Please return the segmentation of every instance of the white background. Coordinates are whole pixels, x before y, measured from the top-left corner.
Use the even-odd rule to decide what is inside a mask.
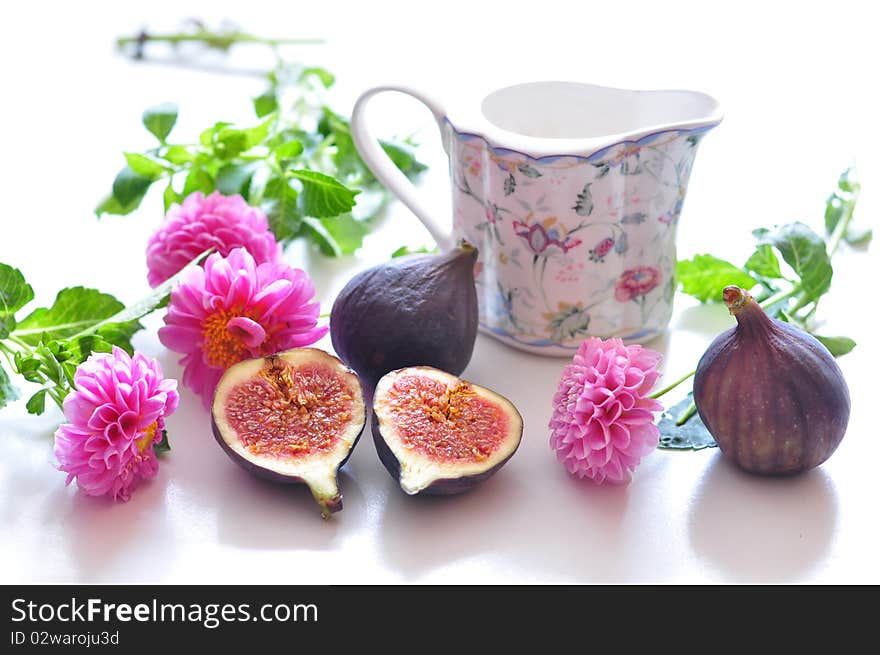
[[[285,55],[329,68],[339,76],[331,104],[346,114],[360,89],[379,82],[412,82],[444,99],[472,100],[465,89],[474,81],[499,84],[526,79],[568,79],[629,88],[693,88],[719,98],[726,120],[702,142],[680,226],[680,255],[709,252],[741,262],[750,254],[751,228],[798,219],[820,228],[823,205],[840,171],[855,158],[865,187],[857,220],[876,223],[880,193],[877,127],[877,38],[867,2],[802,3],[543,2],[373,2],[329,3],[194,2],[18,4],[0,19],[0,177],[2,225],[0,260],[21,268],[44,304],[64,285],[93,285],[131,302],[146,292],[145,240],[161,219],[161,199],[152,194],[134,216],[96,220],[91,211],[123,163],[121,152],[151,145],[138,120],[144,107],[169,99],[181,105],[177,136],[190,139],[215,120],[251,121],[249,97],[263,90],[258,77],[201,72],[127,60],[114,53],[113,38],[142,28],[166,32],[193,15],[215,26],[224,17],[261,36],[326,37],[327,45],[286,48]],[[127,505],[89,498],[63,485],[65,475],[53,469],[51,435],[62,416],[54,408],[41,418],[28,417],[20,403],[0,413],[0,581],[5,582],[234,582],[238,583],[485,582],[880,582],[877,473],[880,458],[876,413],[876,254],[843,250],[836,259],[834,290],[820,311],[828,333],[846,333],[860,342],[856,352],[839,360],[850,384],[853,408],[849,432],[836,454],[820,469],[792,479],[762,479],[739,473],[715,451],[651,454],[627,488],[600,488],[568,477],[547,446],[550,399],[564,361],[525,355],[480,335],[466,377],[509,396],[526,418],[521,450],[497,476],[472,494],[452,499],[406,498],[379,463],[367,434],[341,477],[345,511],[324,523],[305,488],[275,486],[255,480],[226,459],[211,437],[208,415],[188,390],[169,425],[173,448],[155,480],[138,488]],[[358,256],[330,262],[300,246],[288,250],[288,259],[313,274],[326,307],[352,272],[384,259],[399,245],[427,243],[426,233],[397,205]],[[650,346],[663,350],[670,379],[690,370],[713,336],[732,322],[724,310],[679,299],[670,333]],[[423,186],[441,213],[449,208],[445,164],[435,133],[426,128],[420,155],[432,165]],[[427,113],[403,99],[383,111],[386,133],[404,134],[430,122]],[[181,370],[155,338],[156,316],[134,342],[175,377]],[[265,52],[247,47],[208,63],[260,69],[272,64]]]

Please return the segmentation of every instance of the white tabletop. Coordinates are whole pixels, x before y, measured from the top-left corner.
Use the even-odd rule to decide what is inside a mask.
[[[361,88],[380,82],[413,82],[441,97],[466,97],[467,80],[571,79],[629,88],[693,88],[713,94],[724,105],[726,120],[701,144],[678,234],[681,256],[707,251],[741,263],[750,253],[752,228],[799,219],[820,228],[824,203],[840,171],[856,158],[864,185],[858,220],[876,219],[880,205],[880,161],[876,128],[877,86],[866,62],[875,61],[875,36],[858,3],[836,2],[824,9],[741,3],[726,10],[697,3],[438,3],[430,14],[416,15],[413,3],[359,2],[329,14],[316,3],[209,3],[154,2],[125,8],[113,2],[89,15],[79,6],[61,2],[52,10],[17,7],[0,24],[3,233],[0,260],[21,268],[44,304],[63,286],[83,283],[132,302],[146,292],[145,240],[161,218],[161,199],[152,194],[134,216],[96,219],[91,211],[123,163],[121,152],[150,146],[139,120],[144,107],[171,99],[182,107],[177,132],[192,137],[214,120],[251,121],[249,97],[261,92],[260,79],[127,61],[113,53],[113,37],[147,26],[157,31],[174,29],[179,18],[198,16],[215,25],[225,15],[252,32],[275,36],[324,36],[328,44],[284,50],[289,57],[329,67],[340,80],[331,101],[344,114]],[[230,462],[211,436],[208,414],[188,389],[168,426],[173,449],[154,480],[137,488],[126,505],[84,496],[53,468],[52,432],[63,417],[54,407],[40,418],[28,417],[21,402],[0,412],[0,582],[354,583],[377,582],[880,582],[877,469],[880,457],[875,413],[878,351],[875,341],[877,254],[843,249],[835,260],[835,282],[820,311],[828,333],[845,333],[859,341],[857,350],[841,359],[854,405],[848,433],[834,456],[819,469],[791,479],[765,479],[738,472],[717,451],[652,453],[627,487],[599,487],[570,478],[548,448],[550,400],[565,360],[523,354],[481,335],[465,377],[505,394],[525,417],[524,443],[506,467],[477,491],[456,498],[409,498],[382,467],[366,434],[340,477],[346,509],[323,522],[306,489],[261,483]],[[383,260],[399,245],[428,243],[427,233],[397,204],[356,256],[330,261],[297,243],[286,256],[314,276],[325,311],[351,273]],[[711,338],[733,321],[720,306],[701,307],[681,296],[668,334],[648,345],[663,351],[670,380],[693,367]],[[423,124],[421,156],[432,165],[422,185],[442,212],[449,204],[444,158],[426,113],[404,100],[389,105],[386,129],[402,134]],[[157,341],[158,314],[135,339],[137,349],[159,358],[168,376],[180,376],[176,358]],[[247,49],[234,52],[228,63],[252,69],[272,64],[265,53]]]

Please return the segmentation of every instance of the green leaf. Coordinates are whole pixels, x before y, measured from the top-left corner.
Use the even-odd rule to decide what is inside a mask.
[[[168,147],[164,155],[164,159],[175,165],[180,165],[192,162],[196,158],[184,145],[173,145]]]
[[[209,194],[214,190],[215,186],[214,180],[210,174],[203,168],[199,167],[195,167],[190,170],[185,179],[183,191],[182,195],[185,197],[196,191],[200,191],[205,194]]]
[[[432,249],[426,246],[422,246],[414,248],[404,245],[395,250],[391,255],[391,258],[395,258],[412,254],[419,254],[436,252],[436,248]]]
[[[303,70],[300,76],[300,80],[304,80],[309,77],[316,77],[325,88],[329,89],[335,82],[335,77],[332,73],[325,69],[320,67],[308,67]]]
[[[678,260],[676,268],[676,273],[684,293],[695,297],[702,302],[721,300],[723,289],[729,285],[735,285],[748,289],[752,288],[757,282],[747,273],[729,262],[707,254],[698,254],[691,260]]]
[[[14,314],[25,305],[33,299],[34,295],[33,289],[26,281],[20,270],[0,262],[0,339],[6,338],[11,331],[15,328],[16,322]]]
[[[838,186],[840,190],[849,193],[857,193],[861,190],[861,185],[857,177],[855,167],[850,166],[841,174],[838,180]]]
[[[170,180],[167,186],[163,193],[163,199],[164,211],[167,213],[173,203],[179,203],[181,200],[180,194],[175,191]]]
[[[417,160],[415,154],[412,150],[394,143],[382,141],[380,145],[396,166],[405,174],[410,177],[422,172],[427,169],[427,166]]]
[[[231,125],[231,123],[222,121],[218,121],[212,126],[200,133],[199,140],[200,144],[206,148],[211,148],[215,143],[218,133],[225,128]]]
[[[0,365],[0,409],[4,408],[8,404],[20,398],[20,393],[17,387],[13,386],[5,369]]]
[[[796,222],[777,227],[763,234],[760,238],[759,245],[772,245],[780,252],[783,258],[801,279],[801,285],[807,296],[808,301],[816,300],[827,291],[830,286],[833,272],[823,239],[805,224]]]
[[[824,222],[826,234],[829,235],[833,233],[835,228],[842,217],[846,208],[847,201],[835,192],[830,196],[826,202],[826,207],[824,217]]]
[[[41,415],[45,410],[45,398],[49,389],[42,389],[36,393],[26,402],[26,408],[28,413],[34,415]]]
[[[857,344],[855,341],[847,337],[830,337],[813,334],[813,336],[823,344],[835,358],[848,353],[854,349]]]
[[[717,446],[716,442],[703,423],[698,413],[693,414],[690,419],[681,426],[676,426],[676,421],[681,414],[687,411],[693,401],[693,395],[691,392],[684,400],[664,411],[658,424],[660,435],[658,448],[674,450],[699,450]]]
[[[147,130],[151,132],[159,141],[163,143],[175,125],[178,115],[178,106],[174,103],[162,103],[145,110],[142,116],[142,121]]]
[[[248,137],[244,130],[228,127],[226,127],[217,132],[214,145],[214,151],[215,155],[223,159],[231,159],[238,156],[242,152],[248,149]]]
[[[303,218],[302,226],[305,232],[318,247],[322,254],[329,257],[337,257],[340,253],[339,248],[319,219],[309,218]]]
[[[277,119],[277,115],[271,114],[268,119],[253,127],[242,130],[245,136],[245,144],[244,151],[248,150],[261,143],[266,139],[270,131],[271,127]]]
[[[252,99],[252,100],[257,117],[261,118],[277,110],[278,108],[278,103],[275,91],[272,87],[260,95]]]
[[[308,216],[319,218],[332,217],[349,212],[355,205],[354,197],[361,191],[349,189],[333,177],[315,171],[297,169],[288,171],[288,175],[300,181],[303,188],[300,197],[303,213]]]
[[[170,451],[171,449],[170,443],[168,439],[167,430],[162,430],[162,436],[161,440],[153,445],[154,453],[158,456]]]
[[[299,210],[298,199],[298,192],[290,186],[286,179],[278,177],[273,177],[266,184],[263,196],[262,208],[266,214],[269,222],[270,228],[278,241],[288,241],[299,233],[303,217]]]
[[[133,170],[136,174],[151,180],[156,180],[166,172],[171,170],[157,161],[142,154],[136,153],[124,153],[129,168]]]
[[[105,335],[111,334],[121,326],[125,326],[137,321],[165,304],[172,289],[182,277],[191,267],[199,265],[214,249],[208,249],[201,253],[175,275],[153,289],[151,293],[132,304],[122,308],[115,313],[92,325],[83,328],[80,332],[75,334],[74,339],[94,334]]]
[[[246,190],[254,173],[254,165],[250,163],[246,164],[228,164],[222,167],[217,173],[215,181],[216,187],[222,194],[227,195],[241,194],[247,196]]]
[[[66,339],[92,326],[122,310],[125,306],[113,296],[94,289],[80,287],[64,288],[57,295],[52,307],[36,309],[20,321],[13,334],[27,344],[35,346],[41,343]]]
[[[369,228],[362,222],[357,220],[350,214],[344,214],[337,217],[320,219],[322,225],[330,237],[336,244],[336,255],[348,255],[352,254],[363,245],[363,237],[369,233]]]
[[[124,209],[126,214],[139,206],[139,205],[153,181],[152,179],[143,176],[134,171],[130,166],[126,166],[117,174],[112,187],[113,196],[119,204],[119,207]]]
[[[744,269],[752,272],[761,277],[773,279],[782,278],[779,262],[772,247],[768,245],[759,245],[744,265]]]
[[[277,161],[296,158],[303,153],[304,147],[301,141],[294,139],[281,144],[275,148],[274,152]]]
[[[873,237],[873,230],[870,228],[854,228],[850,226],[847,231],[844,239],[849,245],[856,246],[864,245],[870,242]]]

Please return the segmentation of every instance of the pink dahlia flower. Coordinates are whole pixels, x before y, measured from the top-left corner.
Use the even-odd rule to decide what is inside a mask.
[[[206,197],[200,192],[194,192],[185,198],[182,205],[172,205],[163,222],[149,239],[147,251],[148,282],[152,288],[157,286],[175,274],[199,254],[212,247],[224,257],[234,248],[245,247],[258,263],[279,261],[281,249],[269,227],[267,217],[260,209],[250,206],[240,195],[226,196],[216,192]]]
[[[137,352],[132,358],[122,349],[114,347],[112,353],[94,353],[78,367],[74,377],[74,389],[64,400],[64,414],[69,422],[61,425],[55,433],[55,454],[61,470],[67,472],[67,485],[76,479],[78,485],[88,495],[109,495],[118,500],[128,501],[132,487],[140,478],[149,479],[156,475],[158,464],[153,445],[162,440],[166,417],[175,412],[179,399],[176,380],[164,378],[158,362]]]
[[[205,406],[209,407],[214,390],[223,372],[233,364],[246,359],[274,354],[281,351],[314,343],[326,334],[327,326],[318,327],[319,303],[312,302],[315,292],[313,283],[304,271],[293,268],[281,261],[258,264],[245,248],[235,248],[225,257],[216,252],[206,259],[204,266],[191,268],[172,291],[164,326],[159,331],[160,341],[171,350],[185,354],[180,363],[184,366],[183,383],[203,398]]]
[[[604,482],[627,483],[642,458],[658,445],[659,432],[654,422],[653,412],[663,410],[661,402],[647,397],[660,375],[656,368],[662,357],[658,352],[636,345],[625,346],[620,339],[589,338],[582,343],[570,364],[564,370],[553,403],[553,413],[549,425],[552,432],[550,442],[558,457],[570,473],[581,478],[587,477],[600,484]]]

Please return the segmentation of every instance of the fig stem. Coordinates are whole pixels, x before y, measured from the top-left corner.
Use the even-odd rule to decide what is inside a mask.
[[[693,370],[683,376],[677,380],[657,391],[649,396],[650,398],[655,399],[660,397],[669,391],[673,389],[688,379],[695,375],[696,371],[697,370]]]
[[[675,425],[679,427],[688,421],[693,416],[696,411],[696,406],[694,402],[691,402],[689,406],[685,411],[680,414],[676,420]]]

